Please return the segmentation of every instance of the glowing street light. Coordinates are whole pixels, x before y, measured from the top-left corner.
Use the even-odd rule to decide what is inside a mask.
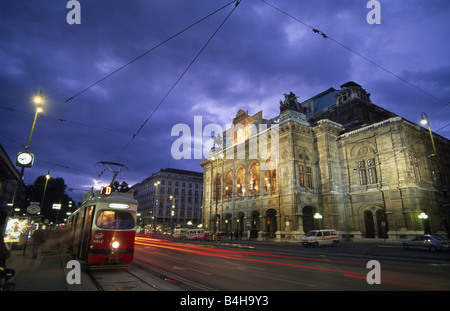
[[[418,217],[420,219],[424,220],[428,219],[428,215],[426,213],[422,212]]]
[[[426,213],[422,212],[422,213],[418,215],[418,218],[422,220],[424,230],[424,234],[427,234],[428,229],[427,226],[428,215]]]
[[[40,90],[38,95],[36,97],[35,95],[34,101],[36,104],[40,104],[42,101],[42,90]]]
[[[44,200],[45,200],[45,196],[47,188],[48,182],[50,178],[49,172],[45,175],[46,179],[44,189],[44,190],[41,203],[41,209],[43,208]]]
[[[428,125],[429,132],[432,144],[433,150],[433,154],[430,155],[430,157],[432,157],[437,156],[436,149],[432,133],[431,128],[430,122],[426,113],[424,112],[421,113],[421,118],[422,118],[420,122],[423,125]]]
[[[314,219],[318,220],[317,221],[319,226],[319,231],[320,229],[320,219],[324,218],[323,217],[320,213],[315,213],[314,217],[313,215]]]
[[[27,146],[26,147],[26,152],[30,151],[29,150],[30,145],[32,136],[34,131],[35,126],[38,114],[43,112],[42,106],[41,105],[43,100],[42,91],[43,90],[40,90],[38,95],[34,97],[34,102],[37,104],[36,111],[30,134]]]

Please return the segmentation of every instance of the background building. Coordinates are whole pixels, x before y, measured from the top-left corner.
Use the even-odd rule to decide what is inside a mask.
[[[203,222],[207,231],[228,234],[232,231],[244,235],[250,234],[261,239],[274,238],[278,241],[298,241],[312,228],[336,228],[341,236],[352,238],[380,238],[401,239],[419,233],[447,234],[449,225],[449,202],[448,193],[450,161],[446,156],[450,151],[449,140],[435,134],[431,136],[428,130],[375,105],[370,100],[370,95],[360,85],[349,81],[338,90],[331,88],[301,103],[293,93],[285,96],[285,100],[280,102],[280,115],[268,120],[262,118],[262,111],[248,117],[248,112],[240,110],[234,119],[233,127],[224,133],[223,148],[214,148],[209,156],[201,164],[204,170]],[[261,144],[267,144],[266,152],[260,152]],[[276,149],[271,146],[273,139],[277,139]],[[427,215],[428,219],[418,218],[422,213]]]
[[[201,210],[202,202],[203,174],[198,172],[167,168],[153,174],[141,182],[131,187],[134,192],[134,197],[138,202],[138,212],[140,216],[137,223],[144,232],[170,232],[173,228],[180,227],[196,227],[201,224],[202,216]]]

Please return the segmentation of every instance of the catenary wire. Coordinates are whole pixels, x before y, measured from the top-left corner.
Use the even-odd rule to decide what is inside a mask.
[[[66,103],[85,92],[96,85],[102,82],[113,75],[136,61],[169,41],[174,38],[193,27],[206,19],[237,1],[238,0],[234,0],[229,3],[225,5],[211,13],[201,19],[190,25],[168,38],[136,57],[132,60],[120,67],[116,69],[109,74],[99,80],[72,96],[68,98],[65,102]]]
[[[322,36],[323,38],[328,39],[367,61],[368,62],[384,71],[421,92],[441,103],[447,106],[450,106],[450,103],[446,102],[445,101],[430,93],[418,86],[401,77],[390,70],[380,65],[358,52],[344,44],[333,38],[327,35],[321,31],[308,24],[294,16],[283,10],[271,4],[264,0],[259,0],[267,5],[282,13],[309,28],[314,32]]]
[[[173,84],[158,104],[147,118],[128,142],[114,158],[117,159],[126,149],[139,133],[162,104],[176,86],[191,67],[215,36],[224,24],[229,18],[235,10],[240,2],[241,1],[232,1],[237,3],[230,12],[206,42],[196,55],[183,72]]]
[[[39,114],[38,118],[56,121],[60,123],[70,124],[71,125],[80,127],[92,128],[115,133],[131,136],[134,134],[128,131],[111,128],[106,127],[93,124],[89,124],[87,123],[76,121],[55,117],[47,116],[49,115]],[[13,108],[8,107],[0,106],[0,109],[3,109],[7,111],[23,113],[23,114],[34,115],[34,113],[29,112]],[[139,137],[148,139],[161,141],[166,142],[171,141],[168,139],[163,139],[163,138],[143,136],[142,135]]]

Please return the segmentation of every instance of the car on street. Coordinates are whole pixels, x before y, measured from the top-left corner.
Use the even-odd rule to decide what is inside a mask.
[[[403,248],[407,250],[411,248],[418,248],[427,249],[432,252],[439,250],[449,250],[449,241],[442,237],[434,235],[428,235],[422,234],[424,235],[416,235],[416,237],[411,240],[405,241],[403,244]]]
[[[303,237],[302,241],[302,245],[306,247],[313,246],[313,247],[317,247],[320,245],[327,245],[336,246],[339,242],[339,237],[337,231],[333,229],[326,229],[322,230],[312,230],[307,233],[305,237]]]

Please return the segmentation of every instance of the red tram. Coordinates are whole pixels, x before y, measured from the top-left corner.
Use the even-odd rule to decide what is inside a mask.
[[[103,187],[102,190],[94,192],[92,189],[85,194],[83,198],[81,207],[74,212],[68,219],[66,225],[67,232],[69,235],[69,249],[74,257],[89,265],[101,265],[124,264],[132,262],[134,254],[135,228],[136,222],[137,202],[133,197],[132,193],[121,193],[112,191],[110,187]]]

